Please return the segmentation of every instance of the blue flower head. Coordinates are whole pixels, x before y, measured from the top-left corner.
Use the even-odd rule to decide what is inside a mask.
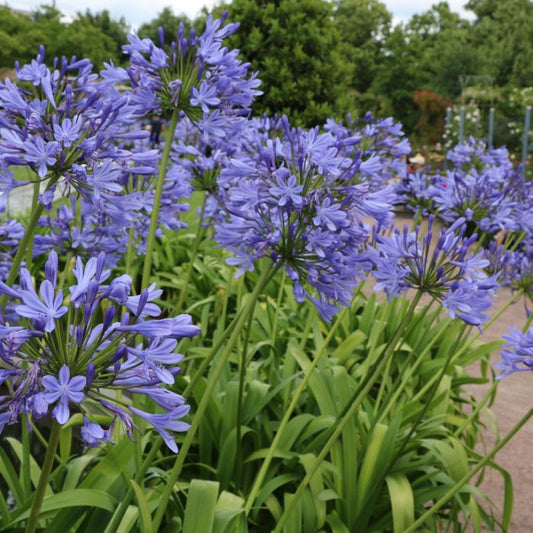
[[[217,219],[215,236],[220,245],[236,254],[227,262],[240,266],[239,272],[252,269],[256,260],[267,256],[277,263],[281,263],[294,284],[294,293],[298,301],[307,298],[315,304],[324,318],[329,320],[340,306],[350,304],[353,289],[365,274],[362,259],[371,228],[363,219],[378,224],[389,223],[392,216],[390,202],[392,196],[389,189],[373,192],[361,176],[361,169],[368,160],[358,151],[348,157],[338,139],[330,133],[320,133],[318,128],[307,130],[291,128],[286,116],[281,118],[275,127],[263,132],[261,122],[255,130],[251,128],[244,137],[242,147],[221,170],[218,180],[219,215]]]
[[[78,259],[73,270],[75,281],[69,289],[70,298],[65,301],[61,291],[56,291],[57,255],[52,251],[45,267],[46,278],[41,284],[38,296],[28,271],[22,267],[18,289],[0,282],[0,293],[23,303],[16,306],[20,321],[18,325],[4,324],[0,326],[0,357],[2,364],[0,383],[8,384],[8,394],[0,399],[0,430],[7,424],[16,423],[23,412],[34,419],[50,413],[62,425],[70,419],[72,410],[81,411],[85,416],[81,436],[90,446],[112,440],[117,423],[131,437],[135,428],[134,417],[144,418],[159,432],[172,450],[178,450],[169,432],[185,430],[188,426],[179,420],[190,410],[183,398],[165,387],[173,384],[183,356],[175,352],[178,339],[197,335],[201,330],[192,324],[190,315],[180,315],[171,318],[157,319],[161,311],[153,301],[162,293],[152,285],[138,296],[131,296],[131,280],[127,275],[108,281],[111,273],[104,268],[105,258],[103,254],[84,263]],[[142,395],[153,399],[165,413],[153,414],[135,411],[129,399],[134,395]],[[103,427],[92,419],[95,412],[107,414],[109,418],[108,428]],[[116,390],[128,391],[121,401],[117,400]],[[138,343],[143,336],[147,340]]]
[[[374,290],[384,290],[389,298],[398,296],[409,288],[414,288],[427,293],[445,306],[452,318],[458,317],[469,324],[479,326],[489,318],[485,313],[492,305],[492,299],[498,286],[495,275],[490,277],[483,271],[489,264],[482,251],[475,255],[468,250],[476,239],[476,235],[468,238],[464,237],[466,229],[465,220],[459,219],[449,228],[442,229],[435,242],[433,242],[433,217],[429,217],[428,231],[420,236],[420,226],[410,233],[406,226],[402,232],[395,230],[391,236],[375,235],[376,247],[369,250],[369,257],[374,266],[373,275],[378,282]]]

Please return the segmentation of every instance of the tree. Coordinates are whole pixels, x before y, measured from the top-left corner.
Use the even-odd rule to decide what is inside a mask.
[[[29,16],[13,11],[6,7],[0,7],[0,66],[12,68],[16,60],[23,64],[31,61],[37,54],[39,45],[44,44],[47,61],[51,62],[54,57],[65,56],[69,58],[73,56],[90,58],[98,70],[103,61],[107,61],[111,58],[116,61],[121,59],[122,54],[121,47],[126,41],[127,26],[123,18],[118,21],[111,19],[108,11],[92,14],[89,10],[84,14],[78,14],[72,23],[64,22],[61,12],[52,6],[42,6]]]
[[[219,7],[229,11],[228,21],[240,23],[240,29],[230,38],[230,45],[240,50],[243,58],[250,62],[254,71],[258,71],[264,94],[257,99],[254,108],[256,114],[287,114],[294,124],[309,126],[323,123],[328,116],[340,115],[349,110],[347,103],[348,82],[351,68],[343,56],[342,43],[332,17],[332,6],[324,0],[234,0],[231,4]]]
[[[105,10],[94,14],[88,9],[84,14],[78,13],[75,20],[76,26],[81,27],[85,26],[98,30],[105,38],[105,54],[116,59],[121,60],[123,55],[121,47],[127,43],[127,35],[131,30],[123,17],[117,20],[112,19],[108,10]]]
[[[466,5],[476,13],[477,18],[473,26],[473,38],[482,55],[487,58],[487,71],[494,78],[497,85],[502,86],[507,84],[522,87],[533,86],[533,64],[531,60],[533,53],[533,3],[529,0],[507,0],[503,2],[492,0],[472,0]]]
[[[21,59],[26,60],[27,49],[24,42],[20,37],[22,34],[27,33],[31,23],[28,17],[18,14],[14,12],[6,6],[0,6],[0,67],[13,68],[15,59]]]
[[[351,86],[358,91],[365,92],[369,89],[376,73],[377,66],[382,59],[383,45],[390,33],[392,16],[383,3],[378,0],[338,0],[336,6],[334,14],[334,22],[346,47],[345,56],[353,66]]]

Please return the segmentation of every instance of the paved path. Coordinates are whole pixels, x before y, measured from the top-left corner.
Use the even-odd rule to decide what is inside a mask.
[[[532,452],[533,434],[533,420],[530,420],[496,457],[496,462],[508,471],[512,477],[515,493],[513,519],[510,533],[533,533],[533,456]],[[533,405],[533,372],[521,372],[507,377],[499,382],[496,399],[492,408],[502,435],[507,433]],[[522,327],[526,319],[523,300],[508,309],[497,322],[492,325],[484,334],[482,339],[488,342],[499,339],[508,332],[509,325]],[[503,480],[500,474],[491,469],[483,482],[482,489],[501,510],[503,501]],[[511,296],[510,291],[502,290],[496,303],[495,310],[503,305]],[[488,387],[473,387],[473,392],[478,398],[482,397]],[[499,353],[493,353],[492,360],[495,364],[499,359]]]

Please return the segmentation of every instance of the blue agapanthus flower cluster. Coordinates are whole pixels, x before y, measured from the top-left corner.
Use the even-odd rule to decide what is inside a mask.
[[[135,118],[125,96],[119,95],[111,99],[106,97],[103,84],[92,71],[93,67],[88,59],[56,60],[52,69],[45,64],[44,48],[42,46],[36,59],[21,67],[17,65],[16,74],[19,82],[14,83],[7,79],[0,83],[0,163],[3,169],[2,191],[6,193],[18,184],[5,170],[7,166],[26,166],[33,170],[41,180],[48,180],[47,196],[42,199],[42,203],[50,203],[56,183],[73,188],[85,197],[96,201],[113,200],[124,178],[120,171],[146,173],[146,167],[155,172],[154,156],[136,162],[134,154],[121,152],[121,143],[130,142],[134,139],[146,137],[149,133],[135,126]],[[120,205],[119,209],[127,209],[127,200]],[[107,164],[105,173],[101,168],[103,164]]]
[[[360,179],[369,183],[371,190],[379,190],[387,187],[392,179],[406,174],[406,157],[411,151],[411,146],[403,131],[401,123],[395,123],[391,117],[383,119],[375,119],[369,111],[362,120],[355,120],[348,114],[346,124],[330,119],[326,122],[325,129],[335,136],[346,157],[360,157],[367,161],[367,166],[361,174]],[[372,160],[372,165],[368,164]]]
[[[533,233],[528,233],[524,238],[517,243],[513,239],[519,239],[520,235],[513,235],[505,245],[491,242],[485,251],[485,255],[489,262],[489,266],[488,270],[496,275],[501,285],[511,288],[514,291],[521,291],[524,295],[526,299],[526,310],[527,308],[527,300],[533,300]]]
[[[62,198],[63,202],[52,215],[41,217],[39,224],[44,229],[37,238],[33,249],[36,256],[54,249],[88,257],[104,250],[109,264],[115,264],[125,249],[130,229],[137,229],[135,250],[143,250],[145,233],[144,229],[150,216],[154,197],[153,176],[157,173],[159,154],[157,150],[135,150],[135,142],[147,138],[148,132],[141,127],[134,105],[128,96],[117,91],[110,97],[108,84],[95,75],[90,60],[54,60],[54,68],[49,68],[44,61],[43,47],[32,64],[17,67],[17,84],[7,80],[0,85],[0,210],[5,209],[5,200],[12,189],[29,182],[15,181],[12,170],[14,166],[26,166],[35,172],[34,180],[42,181],[40,203],[51,211],[54,199]],[[179,215],[187,206],[177,202],[191,193],[187,178],[181,173],[176,187],[176,172],[169,172],[168,193],[160,218],[171,228],[179,224]]]
[[[411,287],[427,293],[446,307],[452,318],[458,317],[470,325],[481,326],[489,317],[485,313],[492,305],[492,299],[498,287],[495,276],[488,276],[483,269],[490,263],[484,257],[482,252],[475,254],[469,250],[477,238],[476,234],[465,239],[466,225],[464,219],[458,219],[451,227],[443,229],[433,243],[433,217],[429,217],[427,232],[422,235],[419,226],[411,233],[406,226],[401,233],[398,229],[390,236],[376,235],[376,249],[369,249],[370,256],[375,268],[372,274],[378,282],[374,290],[384,290],[389,298],[398,296]]]
[[[330,133],[320,133],[318,128],[307,130],[291,128],[284,116],[279,122],[283,134],[278,137],[267,138],[261,133],[248,139],[239,157],[233,157],[221,171],[218,182],[225,217],[215,225],[216,241],[235,255],[227,261],[239,267],[240,271],[253,270],[255,262],[262,257],[269,257],[276,263],[281,263],[294,284],[294,293],[298,301],[307,298],[316,305],[324,318],[329,319],[337,310],[339,305],[349,305],[353,290],[365,269],[362,253],[371,229],[362,219],[385,225],[391,221],[390,201],[393,196],[388,189],[372,193],[367,183],[361,183],[360,176],[376,163],[372,158],[365,159],[359,151],[350,158],[345,155],[336,137]]]
[[[504,335],[502,338],[508,342],[503,348],[500,354],[501,358],[501,362],[496,363],[495,366],[503,371],[497,378],[498,380],[516,372],[529,371],[533,371],[533,327],[524,333],[512,326],[508,335]]]
[[[168,389],[179,371],[178,364],[183,356],[175,352],[179,338],[197,336],[201,330],[192,324],[190,315],[179,315],[173,318],[156,319],[162,311],[153,301],[162,293],[152,285],[136,296],[131,295],[132,281],[126,274],[110,280],[110,272],[104,269],[105,260],[104,253],[84,263],[78,258],[72,271],[75,280],[66,296],[57,286],[58,257],[53,251],[45,264],[45,279],[36,291],[28,270],[21,267],[19,287],[12,287],[0,282],[0,292],[7,295],[18,319],[16,323],[4,321],[0,326],[0,382],[7,391],[0,399],[0,433],[6,424],[15,424],[23,413],[36,420],[50,413],[61,424],[66,424],[73,411],[83,413],[82,437],[89,446],[113,440],[115,425],[120,425],[128,436],[133,437],[136,416],[142,418],[159,432],[170,449],[177,453],[177,446],[170,431],[184,431],[189,427],[182,419],[190,410],[184,398]],[[133,395],[141,395],[154,401],[161,408],[159,413],[150,413],[132,406]],[[94,421],[94,415],[107,415],[109,423],[104,426]]]
[[[39,226],[46,229],[43,233],[35,236],[34,251],[35,256],[46,254],[52,250],[59,250],[63,253],[85,257],[97,256],[100,251],[106,253],[106,266],[115,266],[126,251],[131,237],[136,254],[143,254],[146,249],[146,241],[154,197],[153,176],[139,176],[122,184],[123,192],[115,198],[121,201],[128,198],[128,209],[120,209],[120,204],[99,202],[95,199],[88,201],[83,198],[70,197],[70,201],[64,201],[39,220]],[[161,234],[163,228],[174,230],[182,229],[185,225],[180,216],[189,209],[189,204],[182,200],[189,198],[192,192],[190,171],[178,164],[172,164],[168,169],[165,179],[163,193],[159,210],[157,236]]]
[[[240,116],[247,115],[254,98],[260,93],[257,89],[260,83],[255,74],[248,77],[249,64],[243,63],[237,58],[238,50],[229,50],[223,46],[223,41],[238,29],[238,24],[223,25],[224,19],[214,19],[209,16],[203,33],[198,37],[192,29],[189,35],[185,35],[183,23],[179,28],[175,39],[167,47],[163,30],[159,31],[160,42],[158,46],[149,39],[141,39],[135,35],[128,36],[129,44],[123,47],[124,52],[129,55],[130,63],[126,69],[109,64],[101,74],[110,85],[110,90],[117,92],[116,84],[132,88],[126,95],[140,117],[153,112],[168,116],[177,109],[197,124],[201,131],[209,136],[222,138],[229,134]]]
[[[487,150],[485,144],[471,138],[465,143],[457,146],[446,155],[451,168],[445,171],[440,171],[431,176],[418,173],[407,175],[398,185],[398,194],[404,199],[405,203],[422,209],[424,213],[431,212],[437,215],[448,224],[452,224],[459,218],[464,217],[469,225],[469,232],[483,232],[492,235],[500,231],[521,231],[531,226],[533,215],[533,184],[525,179],[519,169],[515,169],[506,149],[502,148]]]

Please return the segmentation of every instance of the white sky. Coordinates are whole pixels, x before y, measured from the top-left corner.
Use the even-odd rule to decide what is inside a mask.
[[[210,8],[217,3],[217,0],[95,0],[56,0],[55,5],[64,15],[73,16],[79,11],[84,12],[89,9],[94,13],[106,9],[110,11],[112,17],[117,18],[123,17],[134,27],[138,27],[143,23],[152,20],[166,6],[171,6],[175,14],[184,13],[192,18],[198,15],[203,6]],[[389,11],[393,14],[395,21],[407,20],[413,13],[421,13],[427,10],[439,0],[380,0],[385,3]],[[7,5],[14,8],[32,10],[43,4],[52,4],[53,0],[4,0]],[[467,0],[448,0],[451,9],[463,16],[468,16],[469,12],[465,11],[463,7]],[[473,18],[471,12],[469,18]]]

